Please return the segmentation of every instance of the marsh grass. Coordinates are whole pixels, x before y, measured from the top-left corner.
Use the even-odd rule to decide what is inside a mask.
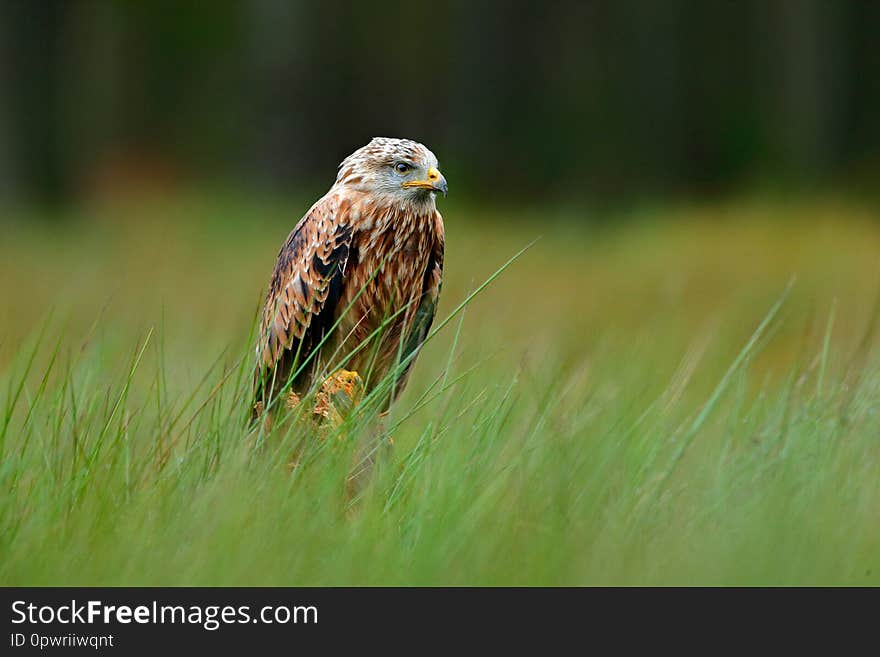
[[[785,208],[748,205],[722,209],[734,219],[704,224],[694,209],[668,213],[604,234],[555,235],[552,227],[530,251],[518,253],[539,234],[533,223],[499,224],[490,219],[467,241],[468,228],[452,219],[443,306],[408,388],[381,426],[396,444],[354,506],[343,494],[360,439],[375,428],[377,408],[368,398],[345,423],[327,430],[300,418],[262,436],[256,449],[244,421],[250,400],[252,285],[269,263],[256,244],[209,229],[193,229],[199,241],[160,224],[115,234],[131,275],[120,282],[123,300],[106,303],[106,290],[73,282],[60,297],[35,279],[31,297],[9,285],[8,318],[0,351],[0,583],[12,585],[680,584],[880,584],[880,373],[874,297],[880,232],[875,224],[840,218],[866,211],[831,203],[793,230]],[[94,271],[105,274],[119,265],[100,232],[74,241],[74,250],[95,255]],[[171,257],[153,271],[138,259],[168,249],[161,233],[191,242],[189,259]],[[23,258],[41,241],[23,232],[6,251],[23,278],[33,271]],[[232,244],[255,257],[225,273],[212,266],[212,257]],[[223,311],[202,297],[208,283],[242,301]],[[25,333],[15,320],[37,295],[46,302]],[[60,251],[47,277],[70,266]],[[295,450],[303,454],[296,468],[287,467]],[[827,216],[838,222],[829,238]],[[845,246],[847,257],[828,249]]]

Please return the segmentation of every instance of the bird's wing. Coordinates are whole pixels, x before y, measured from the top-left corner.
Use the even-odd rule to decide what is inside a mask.
[[[406,383],[415,358],[414,352],[418,350],[428,335],[434,319],[442,285],[445,244],[445,238],[442,218],[439,212],[435,212],[434,240],[424,277],[422,295],[410,328],[401,352],[401,362],[406,365],[395,383],[393,397],[397,397]]]
[[[350,201],[337,194],[327,196],[317,202],[293,229],[279,253],[263,310],[257,348],[258,363],[255,378],[255,393],[257,397],[271,397],[271,387],[279,388],[285,384],[291,367],[303,363],[333,324],[333,316],[340,294],[352,237]]]

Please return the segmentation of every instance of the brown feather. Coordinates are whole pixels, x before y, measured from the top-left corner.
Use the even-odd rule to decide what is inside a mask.
[[[255,398],[265,406],[304,362],[310,360],[290,386],[296,394],[306,393],[318,375],[326,376],[339,366],[362,373],[368,393],[387,374],[401,353],[405,357],[420,346],[430,328],[440,291],[443,264],[444,236],[442,219],[433,202],[405,202],[380,194],[373,194],[362,187],[357,158],[344,161],[336,185],[310,209],[291,232],[278,255],[261,317],[255,377]],[[398,312],[385,331],[368,345],[349,357],[385,320]],[[379,144],[375,153],[364,149],[367,157],[387,159],[388,145]],[[406,154],[416,157],[422,145],[395,139],[406,143]],[[403,386],[412,361],[394,386],[398,393]],[[321,341],[337,322],[338,326],[321,346]]]

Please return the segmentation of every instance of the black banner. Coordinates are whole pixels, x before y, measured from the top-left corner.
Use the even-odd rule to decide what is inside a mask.
[[[1,588],[5,633],[0,640],[0,654],[50,653],[77,654],[175,654],[183,649],[238,651],[248,654],[270,647],[284,653],[318,650],[329,655],[342,648],[373,652],[417,652],[442,646],[465,650],[475,639],[493,644],[557,648],[578,644],[589,653],[612,642],[616,651],[641,645],[652,646],[701,642],[748,645],[748,637],[805,638],[843,616],[851,630],[872,628],[878,591],[757,590],[536,589],[233,588]],[[841,603],[848,599],[861,604],[847,606]]]

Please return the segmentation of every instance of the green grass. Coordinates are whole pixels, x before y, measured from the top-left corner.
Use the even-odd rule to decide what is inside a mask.
[[[3,585],[879,584],[880,572],[880,357],[874,325],[880,268],[880,221],[871,209],[836,199],[797,204],[757,201],[640,211],[619,225],[581,226],[563,212],[503,212],[448,205],[446,276],[438,322],[451,318],[423,350],[408,388],[386,421],[396,446],[355,509],[346,508],[344,485],[358,437],[374,427],[368,411],[323,438],[302,425],[266,436],[261,449],[253,449],[242,426],[251,369],[249,331],[274,255],[303,203],[179,198],[161,202],[85,207],[67,224],[12,220],[0,249],[0,579]],[[539,241],[466,304],[467,296],[537,236]],[[292,475],[287,466],[296,445],[305,445],[305,457]]]

